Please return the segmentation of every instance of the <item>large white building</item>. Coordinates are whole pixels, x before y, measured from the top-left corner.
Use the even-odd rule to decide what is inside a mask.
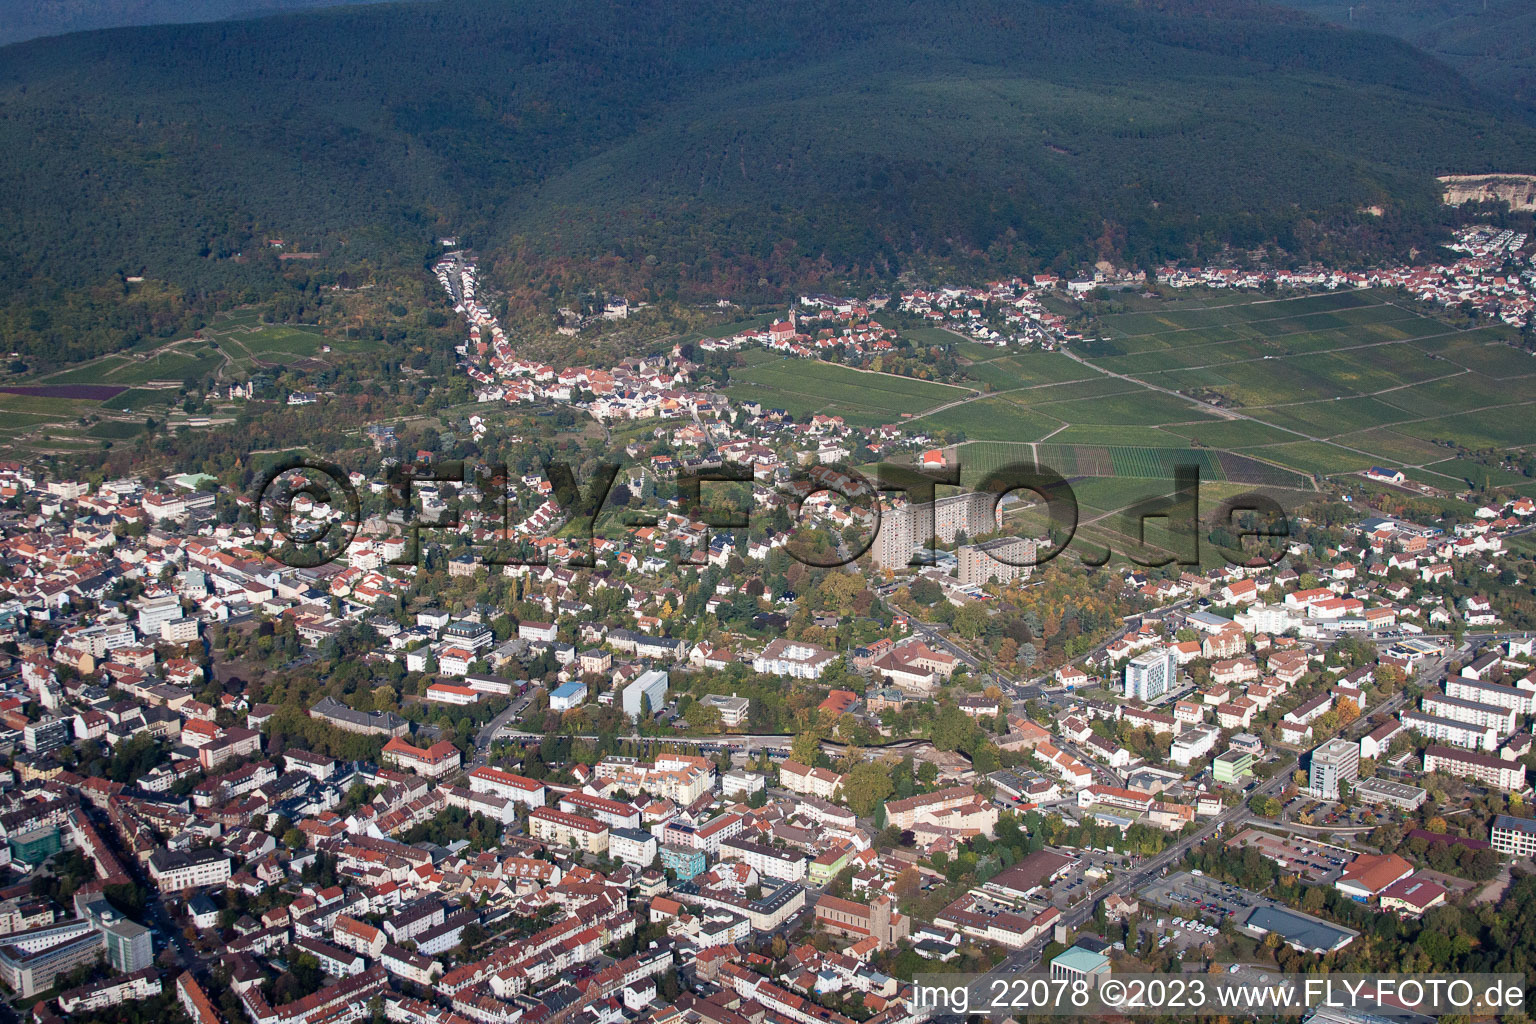
[[[1219,730],[1213,727],[1194,727],[1181,733],[1171,742],[1169,758],[1172,763],[1185,767],[1195,760],[1208,754],[1213,750],[1219,735]]]
[[[652,833],[640,829],[628,828],[612,828],[609,833],[608,855],[612,858],[639,869],[648,868],[659,854],[659,842]]]
[[[808,876],[809,858],[797,850],[781,849],[743,837],[723,840],[720,845],[720,856],[722,860],[738,860],[748,865],[761,875],[801,883],[805,882]]]
[[[786,760],[780,766],[780,783],[783,788],[793,792],[812,795],[828,800],[833,799],[845,780],[844,776],[830,770],[801,764],[792,760]]]
[[[750,706],[750,699],[732,695],[728,696],[715,694],[709,694],[700,699],[701,703],[720,712],[722,726],[728,728],[740,726],[746,722]]]
[[[209,848],[185,851],[167,849],[157,850],[150,856],[148,864],[150,878],[162,893],[174,893],[188,889],[209,886],[222,886],[231,876],[230,860],[222,851]]]
[[[1124,674],[1124,696],[1151,703],[1174,687],[1177,677],[1177,656],[1175,651],[1168,647],[1155,647],[1132,658],[1126,666]]]
[[[545,807],[535,809],[529,813],[529,830],[532,837],[558,848],[570,847],[596,854],[605,853],[608,849],[610,836],[608,827],[592,819]]]
[[[958,550],[958,580],[962,586],[977,586],[994,580],[1005,583],[1028,578],[1032,573],[1037,554],[1037,542],[1032,539],[1004,537],[981,544],[960,546]]]
[[[649,670],[627,685],[622,692],[622,709],[631,720],[638,720],[644,711],[644,705],[648,701],[652,715],[664,705],[669,683],[669,674],[662,670]]]
[[[1483,702],[1479,700],[1441,694],[1428,694],[1421,699],[1421,709],[1426,713],[1483,728],[1492,728],[1498,736],[1508,735],[1514,731],[1516,723],[1516,712],[1510,707]]]
[[[1507,760],[1494,756],[1432,745],[1426,749],[1423,763],[1426,774],[1440,771],[1454,776],[1472,778],[1481,783],[1506,790],[1522,790],[1526,783],[1526,769],[1519,761]]]
[[[814,644],[794,641],[781,638],[771,642],[754,658],[753,665],[754,670],[761,673],[800,679],[817,679],[837,656],[835,652]]]
[[[1490,833],[1490,844],[1498,851],[1514,857],[1528,857],[1536,855],[1536,820],[1505,815],[1497,815]]]
[[[573,680],[558,687],[549,694],[549,707],[550,711],[564,712],[579,706],[585,701],[588,695],[588,686],[585,682],[578,680]]]
[[[641,823],[641,811],[632,804],[578,791],[562,795],[556,805],[562,811],[589,817],[613,828],[639,828]]]
[[[179,599],[173,595],[145,599],[138,607],[137,622],[139,632],[146,637],[159,637],[162,624],[183,617]]]
[[[1443,717],[1409,710],[1401,712],[1399,717],[1404,727],[1425,736],[1429,739],[1473,750],[1494,750],[1497,746],[1497,735],[1492,727],[1477,725]]]
[[[1255,604],[1249,606],[1236,614],[1232,619],[1247,633],[1265,633],[1273,636],[1282,634],[1297,627],[1299,617],[1290,609],[1281,604]]]
[[[1339,800],[1341,783],[1353,783],[1358,777],[1360,750],[1357,744],[1341,738],[1333,738],[1312,751],[1309,769],[1309,790],[1313,796],[1327,800]]]
[[[1466,676],[1447,677],[1445,688],[1446,695],[1455,698],[1508,708],[1519,714],[1530,714],[1536,711],[1536,691],[1486,682]]]
[[[472,792],[490,794],[521,803],[531,808],[542,807],[546,802],[546,790],[541,782],[488,766],[481,766],[468,773],[469,788]]]
[[[938,499],[932,503],[910,504],[885,511],[881,517],[878,531],[871,548],[872,564],[878,568],[904,569],[908,566],[915,547],[927,544],[930,536],[945,544],[953,543],[962,532],[969,537],[977,537],[997,530],[996,506],[997,496],[987,492],[968,492]]]

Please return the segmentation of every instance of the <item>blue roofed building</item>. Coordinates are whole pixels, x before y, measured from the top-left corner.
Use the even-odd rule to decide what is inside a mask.
[[[588,685],[584,682],[578,680],[566,683],[558,687],[549,694],[549,708],[553,711],[562,712],[575,708],[584,702],[588,695]]]

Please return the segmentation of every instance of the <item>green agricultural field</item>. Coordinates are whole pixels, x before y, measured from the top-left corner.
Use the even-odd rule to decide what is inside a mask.
[[[1401,410],[1396,418],[1398,422],[1429,416],[1468,411],[1476,411],[1494,406],[1501,406],[1530,396],[1521,394],[1516,382],[1467,371],[1444,379],[1426,382],[1380,395],[1377,400]]]
[[[127,357],[116,355],[109,355],[82,364],[63,371],[36,378],[34,383],[59,384],[80,384],[101,383],[107,379],[107,374],[128,365],[130,361]]]
[[[1095,370],[1082,366],[1061,353],[1030,351],[1001,356],[984,361],[978,361],[964,367],[967,376],[984,383],[990,384],[999,391],[1023,387],[1035,387],[1089,379],[1096,376]]]
[[[1199,414],[1183,399],[1155,392],[1130,391],[1093,398],[1080,399],[1073,402],[1031,403],[1030,407],[1050,416],[1075,424],[1084,423],[1114,425],[1155,425],[1168,422],[1186,421]]]
[[[328,344],[327,340],[317,329],[273,324],[262,326],[253,330],[227,333],[218,337],[219,345],[232,349],[237,345],[251,358],[266,362],[274,362],[293,357],[310,358],[319,355],[322,347]]]
[[[1020,443],[985,441],[974,441],[959,446],[957,450],[961,473],[961,485],[968,488],[974,488],[990,474],[1003,467],[1018,464],[1035,464],[1035,450],[1037,446],[1029,443]]]
[[[749,347],[736,352],[737,363],[742,367],[760,365],[766,363],[774,362],[783,358],[781,355],[767,349],[758,347]]]
[[[1102,322],[1111,335],[1134,336],[1166,333],[1173,331],[1293,320],[1310,315],[1328,315],[1340,310],[1380,304],[1379,297],[1372,293],[1332,293],[1288,299],[1268,299],[1258,296],[1224,305],[1213,304],[1202,307],[1173,308],[1105,317]],[[1242,293],[1231,293],[1232,300],[1247,297]]]
[[[1203,449],[1182,449],[1117,446],[1109,449],[1114,475],[1118,477],[1135,476],[1172,479],[1179,467],[1195,467],[1204,480],[1224,480],[1225,472],[1211,451]]]
[[[1260,487],[1274,487],[1301,490],[1312,489],[1311,481],[1305,476],[1281,465],[1276,465],[1267,460],[1267,449],[1256,449],[1251,455],[1236,452],[1218,451],[1216,457],[1228,480]]]
[[[1086,399],[1100,399],[1115,395],[1146,395],[1146,389],[1133,382],[1098,374],[1087,368],[1080,367],[1080,378],[1016,393],[1011,396],[1012,400],[1026,405],[1041,405],[1047,403],[1063,403]]]
[[[1407,478],[1416,482],[1445,490],[1459,490],[1463,485],[1462,481],[1422,468],[1408,468],[1403,471]]]
[[[215,371],[223,362],[223,357],[215,350],[205,344],[199,344],[186,349],[162,350],[150,356],[113,368],[102,378],[102,382],[134,386],[156,381],[180,382],[185,380],[200,378]]]
[[[886,423],[909,411],[929,428],[964,433],[968,483],[1006,459],[1036,458],[1068,477],[1170,480],[1177,460],[1197,460],[1203,480],[1311,491],[1311,476],[1351,474],[1376,463],[1409,467],[1446,463],[1449,443],[1473,448],[1536,444],[1536,360],[1508,344],[1515,333],[1497,324],[1463,331],[1378,293],[1353,291],[1279,299],[1214,293],[1162,304],[1140,299],[1100,321],[1107,340],[1080,344],[1073,354],[999,350],[964,340],[956,343],[969,375],[996,392],[929,413],[965,394],[961,389],[900,378],[874,377],[829,364],[775,361],[737,371],[729,392],[802,414],[838,413],[856,425]],[[1236,406],[1243,419],[1227,419],[1196,402],[1216,394]],[[1448,465],[1437,465],[1430,473],[1444,487],[1462,478]],[[1189,396],[1151,390],[1150,384]]]
[[[140,410],[163,407],[175,400],[178,392],[168,389],[130,389],[101,404],[104,407],[114,410]]]
[[[1536,399],[1523,405],[1504,409],[1495,409],[1408,423],[1398,429],[1413,436],[1435,441],[1444,440],[1472,448],[1485,447],[1512,447],[1536,443]]]
[[[0,393],[0,415],[7,417],[17,413],[34,415],[50,422],[59,422],[80,417],[97,409],[100,404],[100,400],[50,397]]]
[[[1092,445],[1149,445],[1173,448],[1183,448],[1188,446],[1188,441],[1178,435],[1151,427],[1128,425],[1085,424],[1069,426],[1049,436],[1053,443]]]
[[[142,433],[144,429],[142,422],[131,422],[107,420],[92,425],[85,433],[87,437],[104,439],[121,440],[135,437]]]
[[[920,327],[899,329],[899,334],[911,341],[916,345],[929,346],[948,346],[953,345],[960,341],[961,336],[940,327]],[[987,346],[976,346],[983,348]]]
[[[1528,557],[1536,556],[1536,534],[1523,534],[1509,538],[1505,543],[1506,549],[1514,550]],[[1531,492],[1521,492],[1531,496],[1536,496]]]
[[[1063,426],[1062,421],[1024,407],[1003,397],[990,397],[968,402],[922,417],[918,422],[923,428],[963,431],[968,440],[1003,441],[1034,441],[1044,437]]]
[[[1150,479],[1090,479],[1073,482],[1073,492],[1079,503],[1079,525],[1071,550],[1089,557],[1101,558],[1106,548],[1117,560],[1133,557],[1145,562],[1188,548],[1188,538],[1174,538],[1168,518],[1155,516],[1144,519],[1132,513],[1132,507],[1143,501],[1169,497],[1169,489]],[[1222,482],[1201,482],[1198,513],[1204,523],[1213,524],[1226,500],[1257,490],[1278,502],[1283,509],[1293,511],[1312,496],[1308,493],[1280,488],[1254,488],[1246,485]],[[1222,551],[1204,539],[1203,529],[1198,544],[1200,563],[1205,569],[1219,566],[1227,560]]]
[[[1253,414],[1272,424],[1291,431],[1312,436],[1331,437],[1397,422],[1403,418],[1403,411],[1372,398],[1351,398],[1319,401],[1286,405],[1260,410],[1255,410]]]
[[[0,434],[7,433],[16,433],[46,423],[59,422],[53,417],[44,415],[14,412],[7,409],[0,409],[0,418],[3,418],[3,428],[0,428]]]
[[[1449,454],[1440,442],[1476,447],[1536,444],[1536,360],[1512,345],[1518,333],[1500,324],[1464,330],[1400,304],[1395,296],[1371,291],[1351,292],[1219,304],[1213,295],[1202,308],[1170,303],[1101,318],[1108,341],[1086,343],[1077,350],[1094,366],[1187,394],[1219,395],[1250,419],[1202,424],[1193,407],[1175,417],[1167,397],[1106,389],[1095,393],[1096,402],[1031,404],[1032,408],[1073,425],[1052,440],[1088,441],[1114,438],[1081,431],[1088,424],[1148,427],[1200,442],[1201,446],[1245,450],[1256,457],[1310,474],[1351,473],[1374,462],[1411,466],[1442,461]]]
[[[955,350],[960,357],[973,363],[980,363],[1001,358],[1008,353],[1009,349],[1001,347],[986,345],[974,341],[956,339]]]
[[[1424,469],[1463,482],[1472,487],[1481,488],[1487,486],[1495,487],[1523,485],[1532,482],[1529,477],[1497,467],[1486,466],[1474,461],[1462,459],[1449,459],[1444,461],[1427,465]]]
[[[1377,428],[1344,435],[1333,439],[1340,445],[1363,450],[1379,456],[1382,462],[1403,466],[1410,466],[1433,462],[1443,458],[1446,454],[1446,449],[1419,438],[1413,437],[1388,428]]]
[[[1162,430],[1182,437],[1203,447],[1222,449],[1228,449],[1295,440],[1295,435],[1260,422],[1249,420],[1230,420],[1214,419],[1209,421],[1183,422],[1163,425]]]
[[[993,361],[973,362],[963,367],[965,375],[970,379],[989,386],[994,390],[1006,390],[1022,386],[1017,372],[1009,367],[998,364],[998,359]]]
[[[1368,468],[1376,462],[1372,457],[1351,452],[1324,442],[1304,442],[1266,446],[1259,450],[1264,458],[1309,474],[1324,475],[1353,472]]]
[[[799,417],[815,413],[843,416],[851,425],[874,426],[898,421],[903,413],[914,414],[972,393],[968,389],[892,375],[860,371],[823,361],[782,359],[732,372],[732,384],[725,391],[734,401],[757,400],[768,408],[782,408]]]
[[[1098,513],[1120,510],[1142,501],[1172,495],[1172,477],[1165,480],[1143,477],[1096,477],[1073,479],[1070,484],[1080,506],[1080,514],[1087,519]]]
[[[1310,481],[1302,474],[1237,453],[1179,447],[1071,444],[1051,442],[1032,444],[977,442],[961,446],[962,482],[970,487],[995,468],[1017,462],[1032,462],[1050,468],[1066,479],[1097,477],[1150,479],[1172,483],[1177,464],[1198,466],[1202,482],[1228,482],[1253,487],[1273,487],[1311,491]]]

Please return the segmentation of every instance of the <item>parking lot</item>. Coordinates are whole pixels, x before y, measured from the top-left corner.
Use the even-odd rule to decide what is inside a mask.
[[[1179,872],[1149,883],[1139,894],[1146,901],[1167,908],[1170,917],[1217,926],[1225,920],[1239,926],[1252,909],[1259,906],[1281,906],[1278,902],[1262,895],[1208,877]]]
[[[1057,881],[1051,888],[1051,903],[1062,910],[1079,902],[1092,891],[1094,883],[1083,877],[1081,869],[1074,869],[1073,873]]]
[[[1285,820],[1320,826],[1345,827],[1367,827],[1402,816],[1390,807],[1380,805],[1346,808],[1340,803],[1299,795],[1284,805],[1284,815]]]
[[[1124,859],[1121,855],[1094,851],[1070,851],[1076,860],[1068,872],[1051,885],[1051,903],[1061,909],[1077,904],[1096,890],[1102,887],[1108,877],[1121,868]]]

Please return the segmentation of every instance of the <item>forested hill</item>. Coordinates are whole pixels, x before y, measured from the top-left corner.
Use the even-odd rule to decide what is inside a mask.
[[[1272,0],[1279,5],[1302,10],[1356,30],[1385,33],[1404,39],[1459,70],[1474,82],[1536,107],[1536,7],[1527,0]]]
[[[195,301],[203,294],[261,295],[281,280],[265,239],[324,254],[313,272],[372,260],[420,266],[440,233],[466,234],[494,263],[503,284],[542,296],[577,280],[659,293],[785,287],[827,272],[887,275],[916,262],[989,264],[1017,269],[1107,255],[1143,261],[1221,243],[1275,240],[1301,248],[1416,237],[1436,214],[1436,172],[1536,171],[1536,131],[1446,67],[1393,39],[1343,31],[1290,12],[1212,0],[1147,5],[1093,0],[687,0],[440,0],[434,3],[342,7],[251,21],[111,30],[0,48],[0,331],[22,350],[113,343],[60,328],[62,297],[136,273],[168,281]],[[1370,204],[1387,210],[1381,221],[1355,213]]]
[[[0,0],[0,45],[51,35],[115,27],[209,21],[262,15],[291,10],[373,0]]]

